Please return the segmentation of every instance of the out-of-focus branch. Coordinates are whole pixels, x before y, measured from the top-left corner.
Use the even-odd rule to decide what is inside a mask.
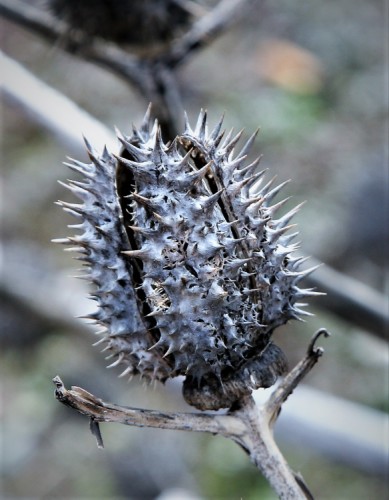
[[[149,57],[139,57],[130,54],[119,47],[96,40],[87,40],[65,23],[55,18],[47,12],[27,4],[19,0],[0,0],[0,15],[9,20],[36,34],[48,42],[56,44],[64,50],[99,66],[113,73],[135,88],[143,95],[147,102],[153,102],[154,107],[153,111],[158,118],[166,140],[172,140],[178,132],[177,127],[182,109],[181,97],[173,73],[173,68],[186,60],[188,54],[204,46],[225,30],[234,22],[242,16],[249,6],[259,0],[222,0],[210,13],[206,14],[193,24],[187,33],[167,47],[165,51],[157,56]]]
[[[78,106],[71,100],[39,79],[17,62],[0,52],[3,80],[2,85],[5,97],[23,109],[24,113],[33,121],[37,123],[59,139],[60,143],[71,150],[72,154],[81,154],[85,153],[84,135],[94,141],[96,145],[107,146],[112,152],[117,152],[118,142],[113,132],[104,125]]]
[[[0,15],[18,25],[37,35],[46,41],[57,45],[64,50],[70,53],[93,62],[110,70],[136,86],[142,86],[144,79],[137,58],[120,49],[108,51],[105,44],[87,41],[76,33],[64,22],[52,16],[48,12],[28,4],[19,0],[0,0]]]
[[[175,136],[175,125],[178,117],[173,114],[179,106],[180,101],[172,109],[171,100],[165,100],[166,90],[164,86],[164,81],[160,79],[160,73],[154,61],[143,60],[112,44],[107,44],[94,40],[87,41],[63,22],[55,18],[47,12],[27,4],[19,0],[0,0],[0,15],[35,34],[50,43],[54,44],[75,56],[95,64],[109,71],[119,77],[140,92],[147,102],[153,102],[154,106],[153,111],[158,117],[167,136]]]
[[[57,41],[65,36],[67,28],[66,24],[61,22],[55,22],[55,20],[45,12],[19,0],[1,0],[0,5],[0,15],[18,25],[36,33],[36,34],[49,41]]]
[[[314,287],[327,294],[319,299],[318,305],[327,309],[348,322],[356,325],[366,331],[373,333],[377,336],[385,340],[389,340],[388,336],[389,316],[389,299],[383,294],[365,284],[326,265],[318,268],[316,271],[306,278],[306,283],[310,286]]]
[[[274,429],[277,440],[303,452],[307,449],[330,460],[358,470],[366,474],[386,477],[389,469],[389,452],[388,415],[372,408],[310,387],[305,384],[300,384],[293,394],[284,404]],[[254,396],[258,405],[262,404],[266,397],[261,391],[256,391]]]
[[[20,314],[28,315],[35,319],[41,325],[43,330],[62,330],[77,336],[82,335],[90,334],[92,330],[86,323],[76,319],[69,310],[64,309],[63,305],[50,299],[51,295],[48,293],[44,301],[38,295],[33,293],[34,287],[26,282],[27,288],[22,291],[13,285],[15,284],[7,280],[0,274],[0,300],[3,304],[9,302],[13,304]],[[1,342],[5,340],[0,337]]]

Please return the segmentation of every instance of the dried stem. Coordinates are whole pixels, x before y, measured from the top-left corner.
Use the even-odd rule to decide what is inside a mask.
[[[261,472],[281,499],[306,499],[313,500],[313,497],[301,476],[294,473],[289,466],[275,442],[270,424],[266,407],[258,408],[251,396],[245,400],[240,402],[240,408],[234,412],[234,415],[239,417],[246,425],[245,433],[243,437],[244,441],[244,447],[254,464]]]
[[[228,415],[217,415],[205,413],[166,413],[153,410],[137,409],[105,402],[79,387],[73,386],[68,391],[64,386],[62,381],[58,375],[53,380],[56,386],[55,397],[64,404],[73,408],[97,422],[114,422],[132,426],[160,428],[175,430],[188,430],[196,432],[208,432],[214,434],[219,434],[227,437],[234,436],[240,436],[244,431],[244,427],[238,418]]]
[[[331,334],[325,329],[320,329],[313,337],[304,358],[287,374],[278,387],[271,395],[266,403],[264,409],[267,415],[267,421],[273,426],[280,412],[282,405],[305,376],[313,367],[317,362],[319,358],[323,355],[324,351],[321,347],[315,347],[316,342],[321,335],[327,337]]]
[[[242,399],[235,406],[225,413],[169,413],[150,410],[132,408],[104,402],[84,389],[73,386],[70,390],[66,389],[60,377],[56,376],[53,381],[56,386],[55,397],[62,403],[89,417],[91,430],[97,441],[99,447],[104,446],[98,423],[105,422],[112,422],[141,427],[149,427],[210,433],[228,438],[239,444],[248,454],[252,461],[267,479],[281,499],[301,499],[312,498],[301,477],[297,476],[289,467],[273,439],[272,427],[282,404],[302,379],[314,366],[324,351],[320,348],[315,348],[315,342],[320,335],[330,335],[324,330],[320,330],[314,337],[303,360],[295,366],[262,408],[258,408],[251,396]]]

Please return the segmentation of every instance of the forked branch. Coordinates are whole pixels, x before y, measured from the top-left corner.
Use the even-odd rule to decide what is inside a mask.
[[[138,56],[129,52],[119,45],[105,43],[101,40],[94,38],[88,40],[65,22],[56,18],[48,12],[27,4],[20,0],[0,0],[0,15],[12,22],[26,29],[52,44],[56,44],[61,49],[111,72],[139,91],[147,102],[153,102],[155,114],[159,119],[162,130],[168,139],[175,137],[182,107],[180,90],[175,78],[174,69],[186,61],[189,55],[207,45],[239,19],[250,8],[259,0],[221,0],[216,7],[193,22],[185,33],[170,44],[158,56],[152,55]]]
[[[53,380],[56,387],[55,397],[62,403],[89,417],[91,430],[97,441],[98,447],[104,447],[98,423],[112,422],[141,427],[149,427],[210,433],[231,439],[240,445],[247,453],[252,461],[267,479],[281,499],[301,499],[312,498],[301,477],[297,476],[289,467],[273,439],[272,427],[281,408],[282,404],[297,386],[305,375],[311,370],[323,353],[323,349],[314,347],[317,340],[321,335],[329,336],[328,332],[323,329],[315,334],[303,359],[289,373],[263,406],[258,408],[251,396],[241,400],[232,408],[224,413],[171,413],[127,407],[105,402],[80,387],[73,386],[70,390],[66,389],[60,377],[56,376]]]

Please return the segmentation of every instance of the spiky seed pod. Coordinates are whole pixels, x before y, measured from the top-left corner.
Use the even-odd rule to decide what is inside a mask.
[[[298,301],[317,292],[299,288],[299,281],[312,270],[303,271],[299,269],[303,259],[291,256],[297,247],[291,241],[297,233],[288,235],[289,222],[299,207],[276,219],[276,214],[284,202],[271,203],[283,186],[263,181],[264,172],[257,169],[259,159],[247,165],[246,156],[255,137],[255,133],[239,152],[234,152],[241,134],[224,138],[221,121],[208,133],[206,113],[200,113],[195,130],[186,122],[185,131],[168,145],[163,143],[157,121],[151,126],[149,109],[139,130],[135,129],[130,137],[119,137],[123,147],[118,157],[105,150],[100,156],[87,144],[91,164],[72,161],[69,167],[85,176],[84,182],[70,182],[68,188],[82,200],[82,204],[60,203],[64,209],[80,219],[79,235],[61,240],[74,246],[88,270],[86,277],[95,284],[94,296],[99,308],[90,317],[103,327],[101,342],[106,344],[104,350],[116,357],[111,366],[123,365],[125,375],[138,374],[148,380],[164,380],[180,375],[185,375],[183,394],[188,403],[202,410],[228,407],[255,388],[271,386],[286,367],[285,357],[280,349],[270,341],[275,328],[306,313]]]
[[[184,0],[58,0],[48,0],[50,8],[56,16],[67,22],[70,27],[92,37],[98,37],[113,41],[120,44],[150,45],[171,40],[180,31],[187,26],[192,18],[191,9]]]

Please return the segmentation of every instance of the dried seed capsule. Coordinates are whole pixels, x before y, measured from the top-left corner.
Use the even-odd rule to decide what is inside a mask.
[[[273,217],[283,203],[270,204],[281,187],[263,182],[263,172],[255,173],[256,162],[246,167],[246,154],[252,142],[252,137],[239,153],[234,152],[240,136],[223,138],[221,122],[209,133],[205,112],[201,112],[194,130],[187,124],[183,133],[168,145],[163,143],[157,122],[152,127],[148,111],[139,131],[135,129],[131,136],[120,139],[123,145],[120,155],[116,157],[105,150],[100,156],[88,146],[91,164],[73,163],[68,166],[85,175],[85,182],[69,183],[69,189],[82,200],[81,204],[62,203],[63,207],[81,219],[80,235],[64,240],[79,249],[88,269],[87,276],[95,285],[94,297],[99,308],[91,318],[104,327],[105,348],[118,358],[112,365],[124,365],[124,374],[164,381],[172,376],[185,375],[184,396],[188,403],[202,410],[228,407],[255,388],[271,386],[287,366],[281,350],[270,341],[275,328],[306,313],[299,300],[317,293],[299,288],[298,283],[309,271],[298,270],[302,260],[292,256],[297,246],[290,243],[294,235],[288,235],[288,224],[296,209],[277,219]]]

